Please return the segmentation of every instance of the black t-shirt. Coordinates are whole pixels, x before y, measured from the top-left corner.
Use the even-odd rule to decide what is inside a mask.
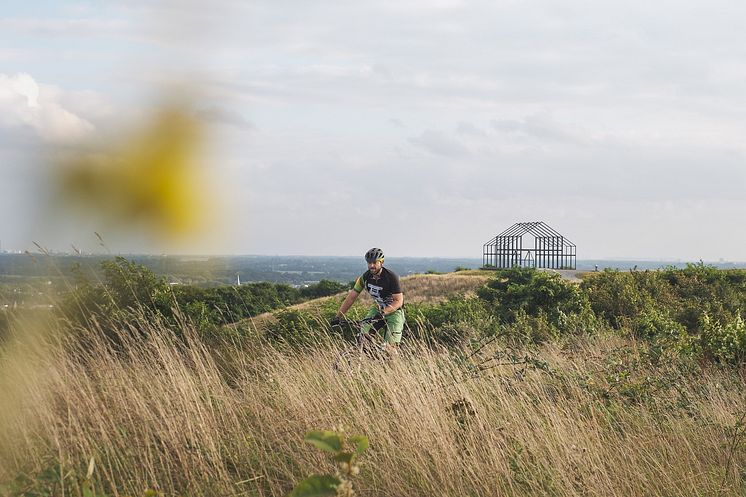
[[[367,271],[357,279],[353,288],[355,291],[360,292],[366,289],[379,307],[385,307],[393,303],[393,294],[402,293],[399,277],[393,272],[383,267],[378,277],[373,275],[370,270]]]

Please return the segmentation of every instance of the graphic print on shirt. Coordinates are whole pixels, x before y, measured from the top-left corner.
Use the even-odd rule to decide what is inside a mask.
[[[368,292],[375,301],[379,307],[384,307],[388,304],[381,295],[381,291],[383,290],[383,286],[378,286],[368,282],[367,287]]]
[[[365,273],[356,280],[353,290],[359,293],[366,290],[379,307],[385,307],[393,304],[393,294],[398,294],[402,292],[398,275],[382,267],[380,274],[376,276],[369,271]]]

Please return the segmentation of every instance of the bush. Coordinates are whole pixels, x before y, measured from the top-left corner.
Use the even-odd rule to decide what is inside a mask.
[[[299,294],[306,299],[314,299],[334,295],[349,289],[347,285],[339,283],[335,281],[327,280],[322,280],[318,283],[301,289]]]
[[[581,287],[587,295],[592,308],[597,315],[606,319],[614,328],[635,327],[634,321],[642,315],[660,313],[666,314],[673,320],[682,325],[690,332],[698,332],[702,317],[706,313],[714,319],[724,322],[732,320],[746,308],[746,272],[739,270],[722,270],[700,264],[689,264],[685,269],[667,268],[661,271],[623,272],[608,270],[585,279]]]
[[[265,338],[271,342],[292,345],[305,345],[311,342],[313,338],[316,320],[308,313],[291,309],[285,309],[276,313],[277,324],[270,326],[265,333]]]
[[[406,305],[405,309],[409,334],[412,338],[432,344],[437,344],[447,346],[457,346],[465,344],[472,338],[479,334],[488,334],[494,330],[494,322],[491,321],[484,305],[479,299],[462,297],[453,297],[446,301],[435,304],[415,303]]]
[[[145,267],[129,261],[122,257],[117,257],[113,260],[101,262],[104,275],[104,284],[93,285],[79,273],[77,274],[76,289],[64,297],[60,306],[59,314],[77,329],[87,329],[92,325],[99,327],[113,344],[121,345],[121,331],[141,333],[133,323],[152,322],[158,321],[166,324],[173,321],[174,317],[172,311],[174,304],[173,295],[168,284]],[[173,327],[178,332],[182,331],[181,327]]]
[[[719,362],[731,364],[738,364],[744,361],[746,357],[746,325],[743,319],[739,316],[732,320],[723,324],[718,320],[713,320],[708,314],[704,314],[701,322],[702,332],[696,345],[703,355]]]
[[[550,325],[556,327],[566,315],[581,313],[586,305],[584,296],[575,285],[564,281],[559,274],[527,268],[516,268],[498,271],[494,279],[478,290],[478,295],[501,322],[507,324],[515,323],[519,316],[538,317],[542,315]]]
[[[212,334],[222,326],[309,299],[335,294],[346,289],[345,285],[325,279],[315,285],[299,290],[288,285],[268,282],[253,283],[240,286],[224,286],[205,288],[186,285],[171,286],[144,266],[129,261],[122,257],[101,263],[104,279],[101,284],[93,285],[83,277],[80,272],[76,272],[76,288],[65,299],[61,307],[63,315],[74,324],[82,326],[90,323],[92,318],[106,327],[117,328],[117,323],[129,322],[133,312],[139,317],[163,319],[166,324],[178,325],[178,319],[181,315],[192,321],[203,334]]]
[[[665,285],[661,285],[655,273],[651,272],[633,273],[607,269],[584,280],[581,284],[581,290],[586,294],[592,309],[596,315],[604,319],[612,326],[617,329],[625,327],[634,327],[632,323],[635,319],[649,309],[653,309],[659,302],[671,301],[671,297]]]
[[[684,270],[670,267],[660,271],[624,272],[606,270],[585,279],[580,287],[586,294],[591,307],[596,314],[615,328],[626,330],[638,337],[654,342],[658,346],[669,347],[681,353],[699,355],[721,362],[735,364],[743,361],[745,357],[746,340],[744,336],[743,311],[746,307],[746,272],[739,270],[722,270],[702,264],[689,264]]]

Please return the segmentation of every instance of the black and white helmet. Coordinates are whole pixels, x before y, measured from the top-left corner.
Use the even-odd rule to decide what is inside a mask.
[[[372,248],[366,252],[365,257],[366,262],[369,263],[384,259],[384,255],[383,251],[379,248]]]

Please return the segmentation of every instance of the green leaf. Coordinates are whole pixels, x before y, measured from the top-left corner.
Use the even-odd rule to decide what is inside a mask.
[[[334,460],[338,462],[351,463],[352,459],[353,459],[354,455],[353,453],[345,452],[339,452],[334,458]]]
[[[335,453],[341,450],[342,446],[342,441],[337,433],[330,431],[310,431],[305,436],[304,440],[312,444],[318,448],[327,452]]]
[[[369,439],[365,436],[352,436],[349,440],[355,446],[355,450],[357,454],[362,454],[369,446]]]
[[[287,497],[316,497],[336,495],[336,487],[340,484],[340,480],[330,475],[312,475],[299,483],[296,486]]]

